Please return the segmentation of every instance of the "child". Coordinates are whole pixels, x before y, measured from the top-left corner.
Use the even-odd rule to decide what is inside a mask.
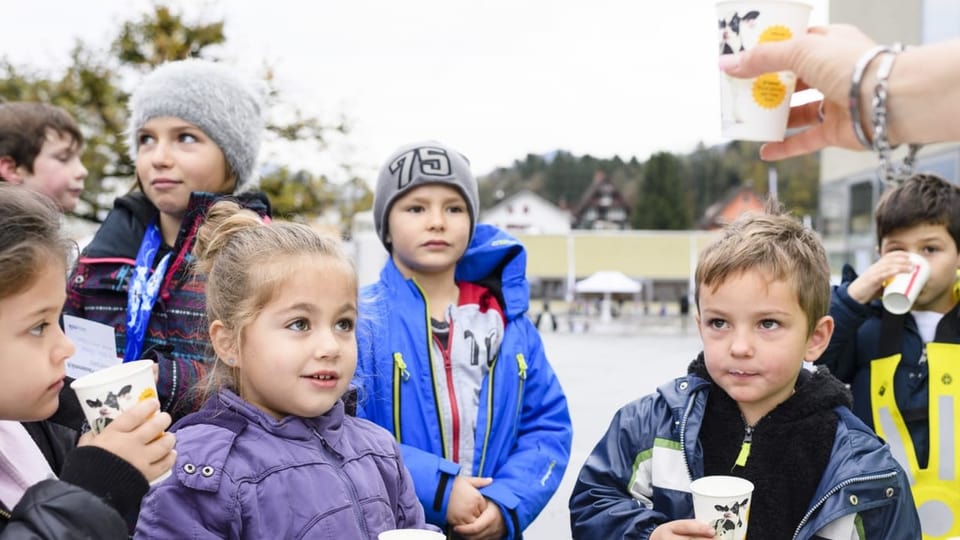
[[[755,487],[749,512],[748,537],[762,539],[862,538],[900,540],[917,538],[919,525],[906,476],[883,443],[848,410],[849,396],[844,386],[825,371],[803,370],[802,362],[815,360],[828,344],[834,322],[826,315],[829,298],[829,269],[825,251],[814,233],[787,215],[749,215],[731,224],[720,239],[701,254],[695,276],[696,320],[704,346],[702,355],[690,365],[688,375],[662,385],[657,392],[622,407],[583,466],[569,503],[574,539],[641,538],[655,540],[678,538],[714,538],[714,527],[693,519],[690,481],[708,475],[733,475],[749,479]]]
[[[876,218],[879,259],[858,278],[850,267],[845,269],[843,283],[833,290],[830,311],[836,322],[836,332],[819,362],[851,386],[854,398],[853,412],[890,445],[895,457],[909,473],[925,539],[960,536],[960,479],[955,442],[960,434],[960,390],[952,383],[958,375],[950,366],[960,360],[960,314],[957,307],[956,286],[960,255],[960,188],[934,175],[918,174],[885,193],[876,207]],[[930,276],[909,313],[897,316],[885,311],[878,300],[884,284],[893,275],[911,270],[908,252],[923,256],[930,264]]]
[[[20,184],[45,194],[54,200],[63,212],[69,212],[75,209],[84,186],[87,170],[79,160],[84,138],[74,119],[62,109],[54,106],[33,102],[13,102],[0,104],[0,180],[13,184]]]
[[[99,435],[88,435],[77,449],[75,437],[61,437],[57,426],[45,420],[58,410],[60,389],[64,386],[65,360],[74,353],[74,345],[65,337],[58,324],[64,297],[66,268],[67,242],[60,233],[60,213],[44,195],[0,182],[0,328],[0,369],[4,373],[0,381],[0,538],[128,538],[124,517],[135,517],[148,482],[170,469],[174,461],[174,435],[157,436],[170,424],[169,414],[155,414],[160,404],[151,399],[122,414]],[[32,440],[32,432],[45,435]]]
[[[361,291],[363,312],[358,337],[360,345],[357,384],[362,390],[357,413],[390,430],[400,444],[428,521],[465,538],[520,537],[558,488],[569,458],[572,430],[565,395],[544,354],[540,338],[526,314],[529,302],[523,245],[492,226],[476,224],[479,209],[477,185],[465,157],[441,143],[427,142],[402,146],[386,162],[380,172],[374,199],[374,220],[379,237],[391,255],[381,272],[380,281]]]
[[[65,312],[112,326],[116,332],[117,353],[127,361],[142,358],[154,359],[159,365],[158,391],[163,409],[178,418],[200,405],[184,399],[186,393],[206,372],[207,341],[203,281],[191,272],[191,249],[206,210],[221,194],[233,194],[251,182],[263,127],[260,96],[249,82],[240,79],[225,66],[198,59],[166,63],[146,77],[130,99],[130,149],[136,162],[137,190],[119,199],[90,244],[85,248],[70,278]],[[263,215],[270,213],[267,200],[261,193],[237,195],[244,205]]]
[[[201,272],[207,273],[207,304],[211,339],[218,361],[211,373],[210,397],[201,410],[182,419],[176,426],[179,456],[174,475],[157,486],[146,497],[135,536],[143,538],[374,538],[385,529],[424,527],[424,517],[396,443],[386,432],[368,421],[345,415],[342,398],[356,367],[357,277],[352,265],[335,239],[324,237],[304,225],[278,222],[263,226],[259,218],[229,201],[214,204],[194,248]]]

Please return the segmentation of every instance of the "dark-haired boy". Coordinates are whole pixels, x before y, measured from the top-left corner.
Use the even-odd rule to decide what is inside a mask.
[[[960,317],[957,306],[957,270],[960,265],[960,187],[930,174],[918,174],[883,195],[875,210],[879,259],[859,276],[845,267],[843,283],[833,289],[830,311],[837,325],[829,346],[818,362],[851,386],[854,396],[853,411],[888,443],[898,461],[908,473],[921,521],[925,540],[960,536],[960,480],[956,446],[960,430]],[[930,276],[909,313],[897,316],[884,310],[878,300],[885,282],[896,274],[911,271],[910,253],[924,257],[930,264]]]
[[[61,108],[37,102],[13,102],[0,104],[0,180],[14,184],[21,184],[51,197],[63,212],[73,211],[83,190],[87,171],[80,159],[84,138],[75,120]]]

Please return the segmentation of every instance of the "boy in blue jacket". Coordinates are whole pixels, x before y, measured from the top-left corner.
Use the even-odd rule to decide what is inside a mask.
[[[525,314],[529,305],[525,250],[517,240],[489,225],[475,225],[479,210],[477,184],[465,157],[439,142],[422,142],[404,146],[395,151],[381,169],[374,199],[375,228],[390,255],[378,282],[361,290],[356,383],[360,390],[357,414],[388,429],[398,441],[428,521],[466,539],[519,538],[558,488],[569,458],[573,430],[564,393],[547,359],[538,333]]]
[[[919,538],[919,524],[906,476],[882,441],[849,411],[849,392],[827,372],[803,370],[803,361],[814,362],[829,343],[834,321],[826,314],[829,301],[829,269],[826,254],[815,233],[786,215],[750,215],[731,224],[720,239],[701,254],[696,273],[696,320],[704,347],[702,355],[690,365],[688,375],[663,384],[656,392],[623,407],[584,464],[569,503],[574,539],[639,539],[714,538],[715,528],[693,519],[691,480],[710,475],[735,475],[755,484],[746,531],[750,539],[877,539],[900,540]]]
[[[890,444],[893,454],[908,473],[926,540],[960,537],[960,483],[956,443],[960,430],[960,389],[957,366],[960,359],[960,313],[955,292],[960,255],[960,188],[936,176],[920,173],[884,193],[875,211],[879,258],[859,277],[847,266],[842,284],[834,288],[829,312],[836,322],[834,336],[818,363],[826,366],[853,389],[853,412]],[[930,275],[909,313],[897,315],[885,311],[878,299],[886,281],[898,273],[912,270],[908,254],[919,254],[930,263]]]

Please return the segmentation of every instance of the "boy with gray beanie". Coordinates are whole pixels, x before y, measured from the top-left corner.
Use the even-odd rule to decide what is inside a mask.
[[[520,538],[524,529],[535,519],[558,487],[569,458],[572,429],[564,393],[544,353],[540,338],[526,314],[529,302],[525,249],[515,238],[488,224],[477,224],[479,207],[478,186],[465,156],[440,142],[428,141],[401,146],[386,161],[380,171],[374,197],[374,220],[378,235],[390,254],[377,283],[361,289],[361,311],[357,329],[358,355],[355,383],[362,390],[357,413],[391,431],[399,443],[428,521],[446,530],[453,538]]]
[[[209,206],[222,196],[233,196],[244,206],[263,216],[269,216],[269,202],[262,193],[244,190],[252,181],[264,125],[262,113],[264,93],[258,90],[255,82],[239,76],[228,66],[204,60],[194,59],[165,63],[146,76],[130,98],[129,140],[131,157],[135,160],[137,190],[116,200],[114,207],[89,245],[84,250],[70,278],[64,313],[104,323],[116,329],[117,354],[127,361],[148,357],[159,364],[158,391],[162,407],[177,419],[200,405],[188,398],[191,387],[206,373],[208,343],[203,280],[189,269],[196,232]]]

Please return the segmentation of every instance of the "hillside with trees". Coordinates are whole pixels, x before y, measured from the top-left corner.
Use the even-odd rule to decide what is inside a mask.
[[[759,160],[759,143],[735,141],[727,144],[710,147],[701,144],[690,154],[655,153],[642,163],[635,156],[626,161],[620,157],[600,158],[588,155],[576,156],[562,150],[545,156],[530,155],[480,178],[481,207],[489,208],[499,200],[524,189],[532,190],[562,207],[574,207],[598,170],[603,170],[630,203],[632,224],[635,229],[680,230],[693,228],[709,206],[723,199],[730,190],[745,185],[750,186],[761,196],[767,196],[769,168],[774,168],[777,176],[778,199],[794,214],[816,216],[818,207],[819,156],[815,154],[772,163]]]
[[[107,49],[78,41],[71,50],[69,66],[61,73],[51,73],[15,64],[6,57],[0,57],[0,101],[41,101],[62,107],[76,118],[87,139],[81,159],[89,172],[76,215],[99,222],[112,206],[114,197],[133,185],[134,165],[126,149],[127,100],[136,82],[154,67],[166,61],[194,58],[218,59],[216,52],[226,41],[223,21],[187,21],[180,12],[158,3],[136,19],[122,23]],[[292,170],[282,163],[274,163],[262,172],[261,188],[269,196],[276,215],[291,217],[320,214],[332,209],[347,217],[359,209],[371,207],[372,194],[363,180],[350,173],[348,165],[342,165],[350,181],[335,185],[317,171]],[[292,143],[323,153],[330,137],[344,135],[349,131],[346,120],[330,125],[304,113],[295,105],[287,101],[274,83],[274,75],[270,65],[264,65],[261,73],[267,92],[267,142]]]

